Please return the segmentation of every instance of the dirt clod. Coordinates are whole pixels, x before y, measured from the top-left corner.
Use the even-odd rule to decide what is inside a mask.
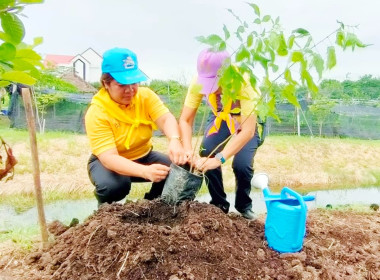
[[[159,201],[140,201],[135,203],[104,205],[83,223],[70,228],[59,226],[58,222],[48,230],[56,235],[55,240],[47,249],[31,253],[17,262],[0,260],[0,280],[3,275],[12,279],[158,279],[182,280],[203,279],[344,279],[380,279],[380,212],[364,213],[350,211],[324,210],[320,209],[309,211],[308,215],[306,235],[302,252],[290,254],[280,254],[267,247],[264,230],[265,214],[254,221],[248,221],[235,214],[227,215],[212,205],[196,202],[185,202],[175,208]]]

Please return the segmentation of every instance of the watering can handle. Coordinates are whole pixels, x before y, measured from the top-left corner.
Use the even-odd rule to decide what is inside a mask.
[[[302,196],[298,193],[287,187],[284,187],[281,192],[281,197],[282,199],[286,199],[287,198],[286,194],[288,194],[296,198],[299,202],[302,210],[306,211],[307,210],[306,205]]]

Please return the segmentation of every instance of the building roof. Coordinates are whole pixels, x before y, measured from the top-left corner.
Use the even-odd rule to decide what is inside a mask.
[[[63,55],[55,55],[47,54],[44,60],[44,65],[47,66],[51,65],[49,66],[65,65],[70,64],[70,63],[75,56]]]

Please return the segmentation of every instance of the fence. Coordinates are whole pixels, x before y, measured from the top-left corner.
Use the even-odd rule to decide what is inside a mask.
[[[277,104],[277,108],[281,123],[269,117],[266,123],[266,134],[279,134],[308,135],[334,137],[349,137],[365,139],[380,139],[380,112],[379,101],[357,101],[348,103],[343,101],[339,101],[322,121],[314,114],[309,109],[309,104],[303,100],[301,107],[298,111],[290,104],[285,103]],[[70,131],[80,133],[84,133],[84,116],[92,96],[91,94],[71,94],[66,96],[65,100],[48,108],[43,117],[45,121],[45,131],[51,130]],[[26,128],[26,124],[25,115],[21,99],[19,95],[15,102],[10,116],[11,122],[11,126],[15,128]],[[182,104],[182,100],[169,99],[165,96],[163,99],[168,106],[175,114],[178,118]],[[198,114],[195,125],[198,128],[202,119],[201,114]],[[201,110],[205,110],[204,106]]]

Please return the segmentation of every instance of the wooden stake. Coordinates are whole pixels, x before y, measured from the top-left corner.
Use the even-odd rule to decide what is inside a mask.
[[[28,127],[30,139],[31,150],[32,158],[33,172],[35,191],[36,200],[37,204],[38,216],[41,233],[43,245],[44,248],[48,243],[48,234],[45,216],[42,194],[41,188],[40,175],[39,162],[37,144],[36,137],[35,120],[32,107],[31,94],[31,90],[28,88],[22,88],[22,95],[24,103],[25,110]]]

